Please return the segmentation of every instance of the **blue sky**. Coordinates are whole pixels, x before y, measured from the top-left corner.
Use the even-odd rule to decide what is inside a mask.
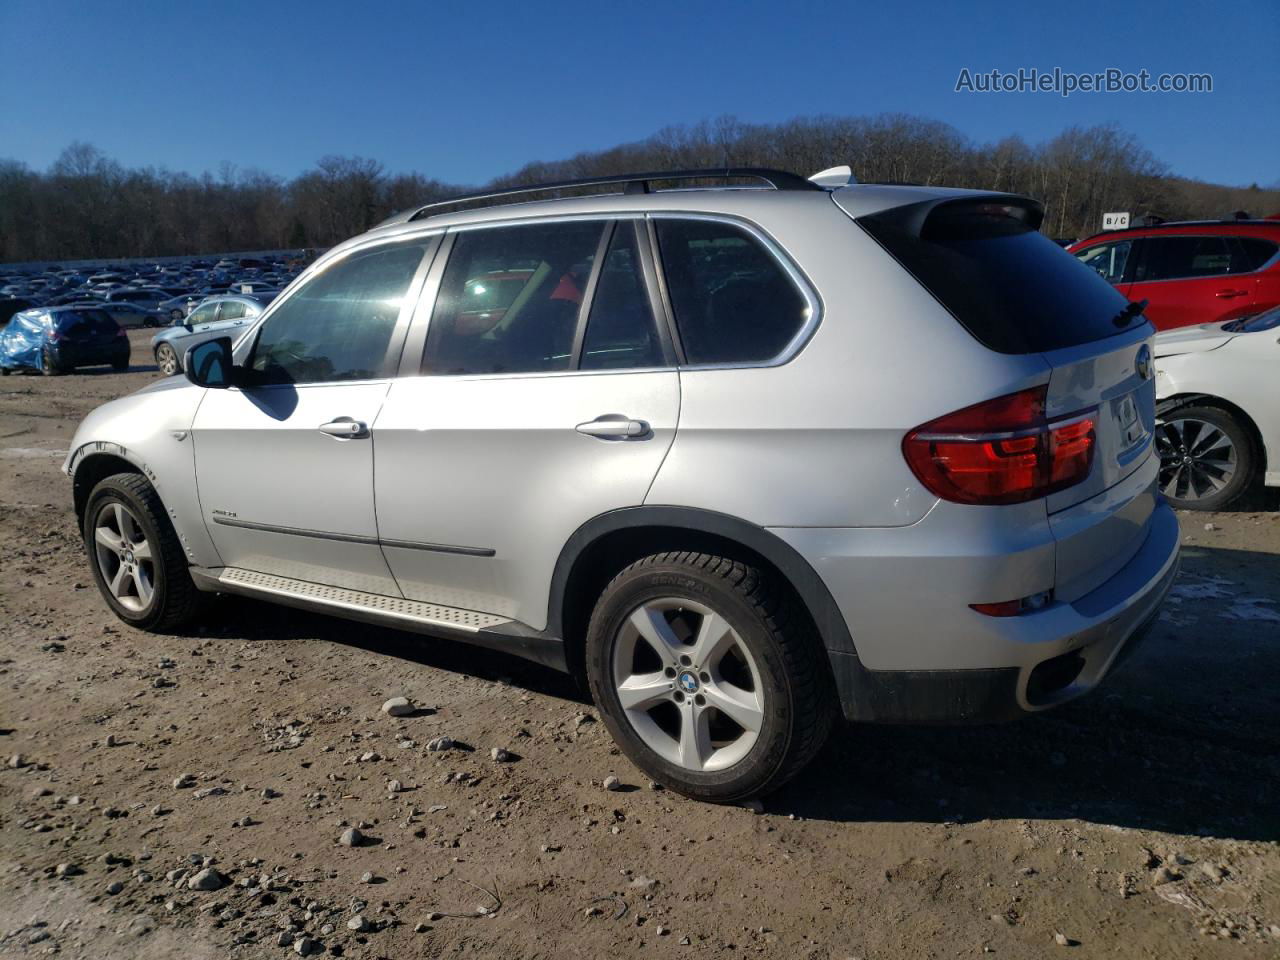
[[[1114,123],[1133,133],[1177,174],[1230,184],[1280,184],[1280,125],[1276,105],[1280,82],[1280,1],[1238,0],[1217,7],[1199,0],[1096,4],[911,2],[667,2],[380,2],[376,0],[176,0],[0,0],[0,31],[7,54],[0,61],[0,155],[43,170],[71,140],[87,140],[126,165],[216,172],[224,161],[291,177],[330,152],[375,157],[391,172],[416,170],[451,182],[478,183],[524,164],[641,138],[664,126],[728,114],[750,122],[774,122],[798,115],[906,112],[946,121],[979,142],[1016,134],[1036,143],[1071,125]],[[953,92],[960,70],[1055,68],[1082,73],[1114,67],[1213,74],[1211,94],[964,94]]]

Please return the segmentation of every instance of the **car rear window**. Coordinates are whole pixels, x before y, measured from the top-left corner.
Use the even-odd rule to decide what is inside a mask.
[[[116,322],[105,312],[94,310],[80,310],[78,311],[62,311],[57,314],[56,327],[60,333],[73,337],[114,332],[117,328]]]
[[[1122,332],[1112,320],[1129,302],[1093,270],[1038,231],[1022,206],[984,202],[948,203],[927,212],[915,204],[859,218],[858,222],[904,267],[983,345],[1000,353],[1017,354],[1044,352],[1100,340]]]

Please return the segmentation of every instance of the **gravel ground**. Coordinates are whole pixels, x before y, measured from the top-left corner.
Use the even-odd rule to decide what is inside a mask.
[[[1248,513],[1183,515],[1184,572],[1152,638],[1094,697],[1003,727],[934,728],[846,728],[808,772],[757,810],[700,805],[651,787],[620,755],[572,681],[536,666],[463,646],[230,599],[186,636],[148,636],[116,621],[93,588],[58,467],[77,422],[90,408],[158,376],[152,367],[49,379],[21,375],[0,381],[0,930],[0,954],[102,957],[622,957],[943,958],[988,953],[1010,957],[1280,957],[1280,519],[1273,496]],[[145,359],[147,334],[135,332],[135,359]],[[415,709],[405,712],[382,704],[403,695]]]

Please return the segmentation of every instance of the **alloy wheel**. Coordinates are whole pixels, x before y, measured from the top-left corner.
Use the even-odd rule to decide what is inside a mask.
[[[1157,447],[1161,462],[1159,483],[1164,495],[1184,501],[1195,501],[1214,495],[1226,487],[1237,471],[1237,451],[1230,437],[1218,426],[1201,419],[1185,417],[1162,421],[1157,424]]]
[[[125,609],[137,613],[145,611],[151,603],[155,592],[155,566],[151,547],[136,517],[125,505],[116,500],[105,504],[96,517],[93,530],[96,561],[105,584],[112,597]]]
[[[763,687],[756,662],[736,631],[713,609],[691,600],[667,597],[648,601],[631,612],[616,634],[611,663],[616,695],[628,722],[645,744],[666,761],[691,771],[708,772],[726,769],[744,758],[756,742],[765,718]]]
[[[156,349],[156,356],[157,364],[161,372],[166,376],[170,376],[178,373],[178,361],[176,352],[170,345],[163,343]]]

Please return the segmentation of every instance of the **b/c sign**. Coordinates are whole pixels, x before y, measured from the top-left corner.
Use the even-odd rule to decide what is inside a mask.
[[[1112,230],[1125,229],[1129,227],[1130,215],[1128,212],[1112,212],[1103,214],[1103,230]]]

